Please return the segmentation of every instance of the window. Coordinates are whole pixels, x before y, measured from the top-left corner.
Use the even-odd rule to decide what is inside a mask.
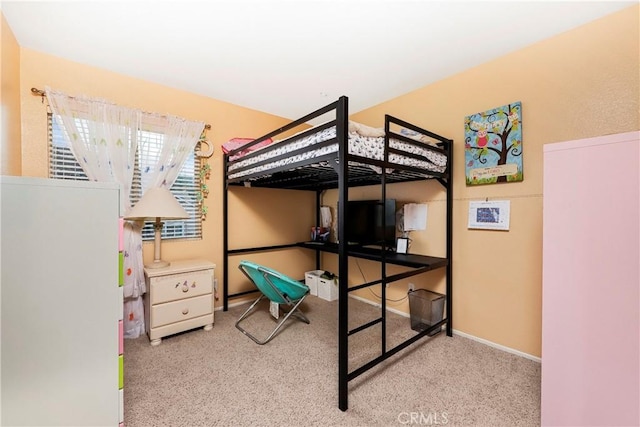
[[[201,163],[200,158],[191,153],[170,190],[183,207],[189,213],[190,218],[182,220],[166,220],[162,232],[162,239],[183,238],[202,238],[202,224],[198,200],[200,188],[200,173]],[[54,179],[89,180],[72,153],[60,121],[50,113],[48,117],[49,151],[49,177]],[[163,134],[154,132],[141,130],[138,134],[138,147],[131,194],[132,203],[138,202],[143,192],[141,176],[141,170],[156,163],[160,153],[164,138]],[[152,222],[146,222],[142,232],[142,240],[153,240],[154,234]]]

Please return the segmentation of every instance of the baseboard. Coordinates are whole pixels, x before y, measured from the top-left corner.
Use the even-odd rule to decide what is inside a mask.
[[[253,299],[248,299],[246,300],[240,300],[240,301],[228,304],[228,308],[231,308],[250,303],[254,301]],[[219,306],[214,308],[214,311],[222,311],[224,307],[223,306]]]
[[[458,335],[462,337],[467,338],[491,347],[525,358],[536,362],[541,363],[541,358],[536,356],[531,355],[509,347],[504,346],[482,338],[477,337],[461,331],[453,329],[453,334]],[[354,295],[349,295],[349,297],[380,308],[382,304]],[[409,314],[387,306],[387,310],[401,316],[409,318]]]
[[[528,359],[536,362],[541,363],[541,358],[515,349],[498,344],[485,339],[474,336],[454,329],[453,332],[455,334],[481,343],[494,348]]]

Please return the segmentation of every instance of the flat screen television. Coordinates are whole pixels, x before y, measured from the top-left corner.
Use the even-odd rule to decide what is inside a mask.
[[[347,244],[361,245],[383,245],[383,241],[386,247],[395,248],[396,223],[395,219],[396,203],[395,199],[387,199],[384,203],[380,200],[370,200],[348,201],[345,221],[346,235]]]

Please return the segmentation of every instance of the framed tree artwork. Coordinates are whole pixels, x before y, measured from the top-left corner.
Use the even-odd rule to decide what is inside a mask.
[[[518,182],[523,180],[522,145],[522,128],[521,101],[513,103],[479,113],[470,115],[465,118],[465,158],[466,180],[467,185],[477,185],[508,182]]]

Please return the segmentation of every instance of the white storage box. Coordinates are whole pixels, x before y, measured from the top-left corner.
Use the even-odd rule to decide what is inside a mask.
[[[318,279],[318,284],[317,293],[318,297],[328,301],[332,301],[338,299],[338,278],[332,279],[328,279],[320,277]]]
[[[312,271],[305,272],[305,285],[310,288],[310,294],[316,296],[318,295],[318,281],[320,277],[324,272],[323,270],[314,270]]]

